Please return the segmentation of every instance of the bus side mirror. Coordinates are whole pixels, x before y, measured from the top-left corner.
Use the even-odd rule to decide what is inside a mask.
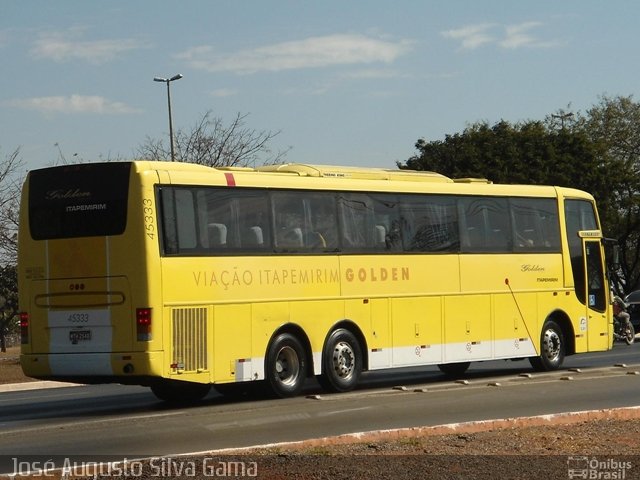
[[[612,264],[615,269],[616,269],[620,268],[621,264],[620,259],[620,247],[618,244],[614,244],[612,250]]]
[[[606,238],[604,240],[606,253],[608,262],[609,266],[615,270],[621,267],[620,258],[620,247],[617,241],[618,240]]]

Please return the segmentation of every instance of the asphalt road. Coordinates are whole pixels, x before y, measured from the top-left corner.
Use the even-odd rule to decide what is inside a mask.
[[[114,385],[84,386],[0,393],[0,473],[14,471],[14,461],[26,461],[69,458],[100,461],[176,454],[307,439],[356,432],[451,423],[468,421],[640,405],[640,375],[628,374],[640,370],[640,343],[629,346],[617,344],[612,351],[566,358],[564,371],[549,373],[534,373],[527,362],[490,362],[474,364],[466,377],[467,385],[445,379],[436,369],[404,369],[399,372],[367,374],[359,390],[345,394],[324,395],[312,381],[302,397],[280,400],[249,399],[232,401],[213,393],[197,406],[172,408],[158,401],[146,388]]]

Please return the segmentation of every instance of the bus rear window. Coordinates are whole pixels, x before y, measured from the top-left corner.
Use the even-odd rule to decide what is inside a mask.
[[[81,164],[35,170],[29,174],[29,223],[31,235],[34,240],[40,240],[96,236],[116,235],[124,233],[127,217],[127,197],[131,164],[123,162],[106,163]]]

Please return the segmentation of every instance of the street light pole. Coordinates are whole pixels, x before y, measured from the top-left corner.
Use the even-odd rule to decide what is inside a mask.
[[[170,82],[183,78],[183,74],[177,74],[170,78],[154,77],[154,81],[158,82],[162,82],[166,83],[167,89],[168,110],[169,120],[170,150],[171,148],[171,161],[175,161],[174,140],[172,121],[171,105],[170,88]]]

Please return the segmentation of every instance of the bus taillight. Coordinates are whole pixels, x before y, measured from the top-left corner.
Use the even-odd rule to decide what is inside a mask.
[[[19,318],[21,338],[21,344],[29,344],[29,314],[26,312],[19,312]]]
[[[152,326],[152,308],[136,308],[137,341],[150,341],[152,338],[151,326]]]

